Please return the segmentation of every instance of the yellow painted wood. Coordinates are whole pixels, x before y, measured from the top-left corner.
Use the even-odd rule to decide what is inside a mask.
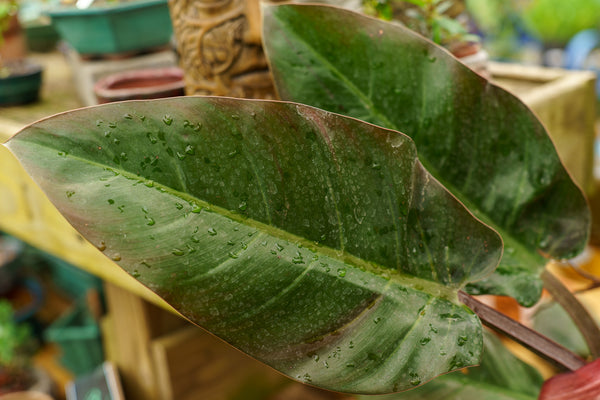
[[[99,250],[84,239],[65,219],[50,202],[45,195],[27,174],[13,155],[4,147],[0,145],[0,230],[19,238],[35,247],[54,255],[107,281],[112,282],[150,301],[163,307],[170,308],[164,301],[129,275],[117,265],[102,254]]]

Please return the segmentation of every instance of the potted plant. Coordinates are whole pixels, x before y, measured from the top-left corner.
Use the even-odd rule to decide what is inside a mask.
[[[569,259],[586,246],[591,216],[585,199],[561,163],[541,123],[521,101],[464,66],[446,51],[403,27],[336,8],[311,5],[284,5],[264,7],[264,44],[281,102],[193,96],[159,100],[115,103],[63,113],[28,126],[5,144],[71,224],[102,252],[186,317],[229,343],[296,380],[335,391],[362,394],[392,393],[417,388],[399,396],[429,393],[429,399],[469,390],[477,399],[501,391],[502,398],[535,399],[542,383],[539,375],[510,356],[502,345],[484,335],[481,321],[521,341],[569,370],[579,370],[586,361],[484,305],[474,297],[486,293],[508,295],[529,307],[537,303],[544,286],[559,294],[553,275],[544,269],[548,258]],[[573,312],[589,339],[599,337],[596,326],[580,310]],[[460,372],[482,361],[483,367]]]
[[[42,68],[26,58],[26,45],[22,29],[19,23],[17,12],[18,4],[16,0],[1,0],[0,5],[0,106],[22,104],[32,102],[38,99],[42,76]]]
[[[7,300],[0,300],[0,396],[4,397],[11,393],[19,392],[22,399],[48,399],[43,395],[50,392],[50,379],[40,370],[34,368],[31,364],[31,359],[35,351],[36,345],[29,326],[15,322],[14,314],[12,306]],[[30,392],[29,395],[22,392]]]
[[[469,19],[466,12],[464,1],[454,0],[447,1],[443,0],[365,0],[363,3],[365,14],[374,15],[385,20],[399,22],[418,33],[432,40],[436,43],[447,48],[451,53],[477,71],[481,72],[485,71],[487,59],[487,53],[481,49],[480,38],[476,35],[469,32],[468,27]]]

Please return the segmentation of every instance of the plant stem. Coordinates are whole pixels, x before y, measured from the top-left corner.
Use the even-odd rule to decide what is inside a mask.
[[[504,334],[560,368],[574,371],[584,366],[585,362],[581,357],[537,332],[510,318],[476,299],[463,291],[459,291],[458,296],[461,301],[477,314],[485,325]]]
[[[544,288],[551,294],[554,299],[569,315],[581,333],[587,345],[593,359],[600,358],[600,329],[595,321],[585,308],[573,294],[549,271],[546,268],[541,275],[542,280],[544,283]]]

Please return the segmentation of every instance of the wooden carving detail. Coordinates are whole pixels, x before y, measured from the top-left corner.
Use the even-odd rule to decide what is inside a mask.
[[[275,98],[273,85],[261,44],[261,26],[259,6],[259,0],[169,0],[169,4],[178,48],[181,56],[180,63],[185,72],[186,94],[227,96],[247,98]]]

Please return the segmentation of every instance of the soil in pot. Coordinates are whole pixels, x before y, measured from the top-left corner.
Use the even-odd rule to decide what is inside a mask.
[[[0,396],[9,393],[21,391],[28,389],[34,382],[34,378],[32,374],[27,373],[27,370],[13,370],[6,368],[0,368]]]

